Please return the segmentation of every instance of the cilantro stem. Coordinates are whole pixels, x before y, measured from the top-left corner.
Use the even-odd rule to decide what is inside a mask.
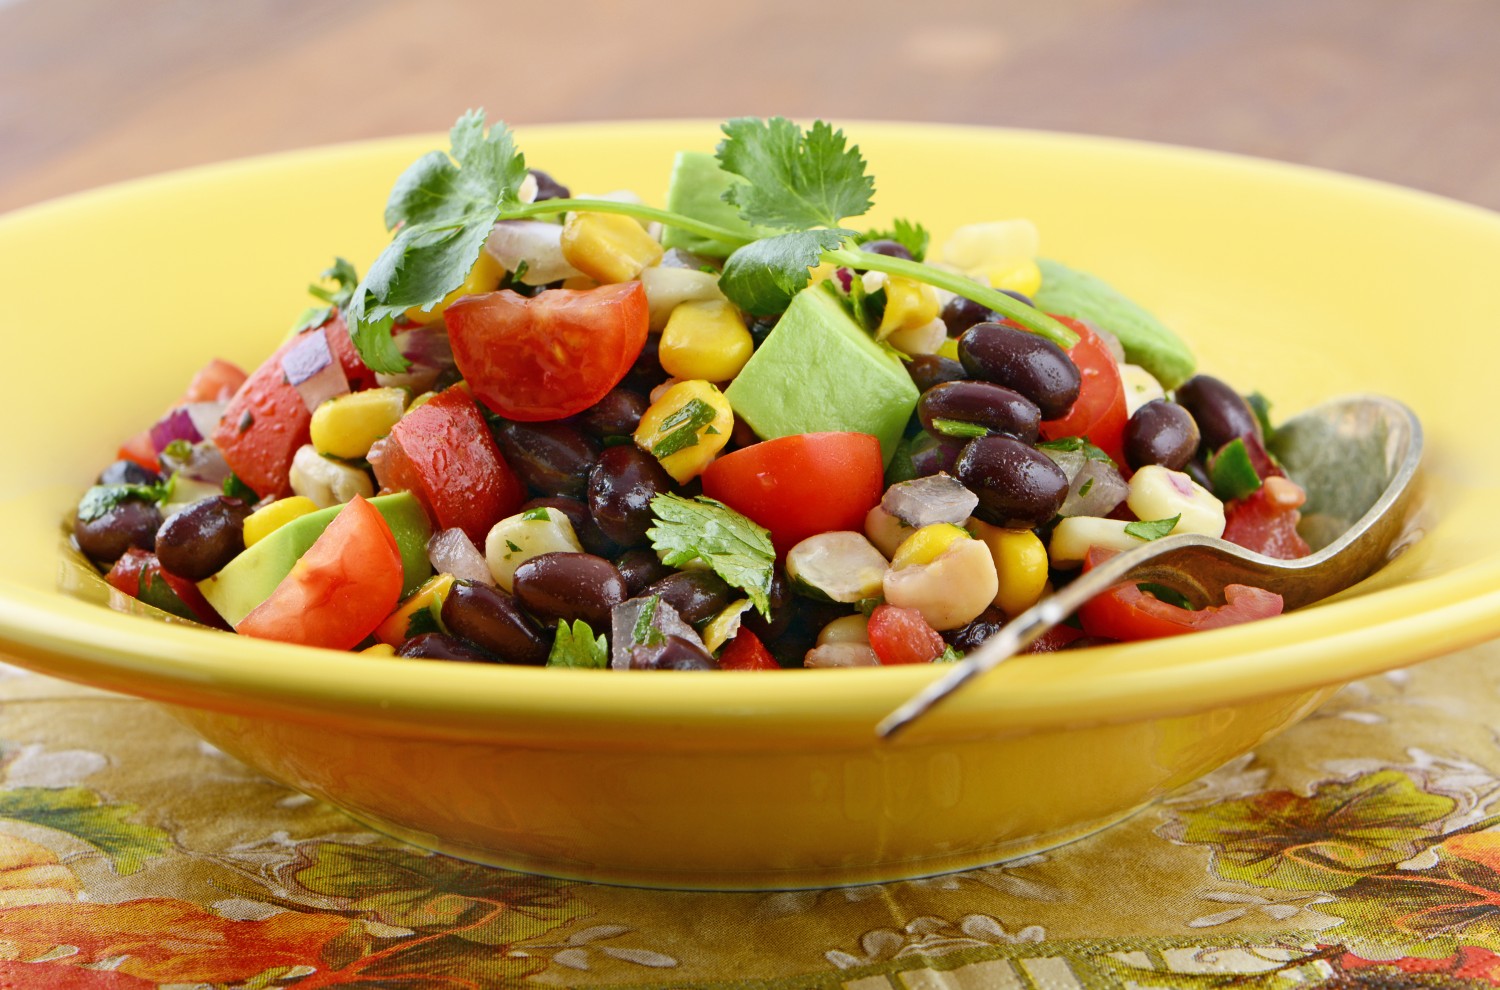
[[[669,211],[640,204],[600,199],[576,198],[551,199],[502,210],[498,220],[522,219],[575,211],[621,214],[645,220],[658,221],[666,225],[715,240],[738,246],[752,242],[755,238]]]
[[[981,285],[962,275],[904,259],[850,249],[824,251],[822,257],[826,261],[852,268],[875,270],[920,281],[955,293],[987,307],[1066,349],[1078,342],[1078,335],[1050,316],[997,290]]]

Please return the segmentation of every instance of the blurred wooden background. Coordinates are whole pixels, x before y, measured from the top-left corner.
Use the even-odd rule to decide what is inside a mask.
[[[806,117],[931,120],[1092,132],[1243,152],[1377,177],[1500,209],[1500,4],[1492,0],[1061,0],[870,0],[848,3],[563,0],[527,4],[470,0],[0,0],[0,211],[120,179],[212,161],[321,143],[442,129],[466,107],[479,106],[513,123],[598,119],[785,114]]]

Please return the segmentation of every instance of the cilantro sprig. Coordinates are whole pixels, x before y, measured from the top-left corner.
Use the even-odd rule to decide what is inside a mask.
[[[639,204],[587,198],[561,198],[526,204],[518,198],[528,168],[510,130],[502,121],[486,128],[482,109],[463,114],[450,131],[450,151],[430,151],[399,177],[386,205],[385,224],[396,235],[346,299],[327,300],[331,306],[343,302],[351,337],[364,362],[375,371],[399,373],[408,367],[390,334],[395,320],[410,308],[429,309],[464,282],[495,222],[581,211],[629,215],[737,246],[726,262],[719,287],[738,307],[754,315],[775,315],[810,281],[809,268],[828,263],[911,278],[970,299],[1067,348],[1076,343],[1076,334],[1043,312],[963,276],[914,261],[858,250],[855,242],[868,237],[842,225],[846,219],[866,214],[873,203],[874,181],[857,146],[849,145],[842,131],[818,120],[807,130],[784,118],[737,118],[725,123],[717,154],[722,168],[748,181],[734,184],[724,196],[752,226],[779,232],[766,237],[753,237],[681,214]],[[924,256],[928,233],[918,225],[898,220],[890,233],[918,258]]]
[[[646,534],[665,565],[679,568],[696,560],[705,564],[729,584],[744,591],[762,614],[769,618],[770,607],[769,594],[774,576],[775,550],[767,530],[720,502],[703,496],[691,499],[669,493],[655,496],[650,504],[656,523]]]

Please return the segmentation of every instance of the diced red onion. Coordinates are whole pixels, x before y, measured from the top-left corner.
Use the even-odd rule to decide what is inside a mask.
[[[155,452],[159,455],[168,445],[177,440],[182,440],[188,443],[196,443],[204,438],[186,406],[178,406],[170,410],[149,429],[150,436]]]
[[[378,489],[382,492],[393,490],[386,477],[387,461],[386,453],[387,445],[390,441],[388,436],[376,440],[366,455],[366,459],[373,471]]]
[[[328,347],[326,337],[322,332],[304,333],[300,340],[281,358],[281,366],[287,381],[297,389],[309,411],[315,410],[323,401],[350,392],[347,379],[340,364],[333,357]]]
[[[612,608],[609,641],[611,648],[610,667],[614,669],[630,669],[636,627],[649,598],[634,598]],[[683,620],[677,610],[665,601],[657,598],[649,625],[663,637],[679,636],[698,646],[703,647],[702,639],[694,628]]]
[[[835,274],[843,291],[846,293],[851,292],[853,279],[853,272],[847,268],[841,267],[835,270]]]
[[[937,523],[949,523],[957,525],[964,523],[978,504],[978,497],[957,480],[944,472],[929,476],[913,479],[892,485],[882,498],[881,505],[887,512],[914,528]]]
[[[456,528],[448,528],[434,535],[426,545],[430,562],[436,572],[451,574],[459,580],[467,580],[492,586],[496,583],[483,557],[463,530]]]
[[[161,461],[164,473],[178,472],[182,477],[216,486],[221,485],[230,472],[229,468],[221,452],[212,442],[207,440],[192,444],[189,455],[185,458],[175,458],[165,451],[161,452]]]
[[[227,407],[228,399],[223,400],[188,403],[185,407],[201,437],[206,438],[213,434]]]
[[[408,388],[415,395],[432,388],[444,374],[451,372],[456,367],[446,329],[442,322],[397,330],[394,337],[397,347],[410,364],[406,372],[394,374],[377,373],[376,378],[380,386]]]
[[[1129,486],[1113,462],[1089,458],[1081,451],[1061,451],[1047,450],[1048,454],[1069,479],[1069,493],[1058,513],[1064,516],[1107,516],[1125,499]]]

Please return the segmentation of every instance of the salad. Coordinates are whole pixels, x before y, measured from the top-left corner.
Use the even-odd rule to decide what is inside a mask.
[[[1191,351],[1157,320],[1095,277],[1038,256],[1037,228],[1024,219],[973,222],[937,246],[920,222],[898,218],[887,230],[847,226],[872,208],[874,184],[859,150],[825,122],[731,119],[715,152],[682,151],[674,162],[664,210],[625,192],[581,197],[525,161],[509,129],[474,111],[453,126],[450,151],[425,154],[397,180],[384,214],[394,239],[362,276],[341,258],[310,288],[316,300],[272,356],[250,373],[215,359],[154,424],[128,441],[77,504],[71,539],[119,592],[182,618],[251,636],[383,656],[621,669],[768,669],[938,662],[959,658],[1055,587],[1112,554],[1173,533],[1206,533],[1284,559],[1309,552],[1296,530],[1304,494],[1267,452],[1267,404],[1195,369]],[[1032,647],[1044,650],[1180,634],[1279,614],[1279,595],[1232,585],[1223,604],[1194,609],[1166,588],[1130,584],[1098,597]]]

